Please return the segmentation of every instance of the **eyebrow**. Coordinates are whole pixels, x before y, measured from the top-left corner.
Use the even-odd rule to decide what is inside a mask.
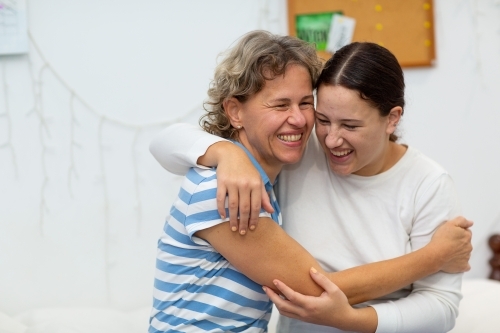
[[[349,122],[354,122],[361,123],[364,121],[357,119],[352,119],[344,118],[346,119],[341,119],[338,121]],[[315,114],[317,114],[322,116],[326,118],[328,118],[327,116],[320,112],[316,111],[315,110]]]
[[[278,99],[271,100],[270,103],[279,102],[289,102],[292,100],[289,98],[276,98]],[[314,98],[314,95],[309,95],[302,97],[301,101],[302,100],[305,100],[311,98],[315,99]]]

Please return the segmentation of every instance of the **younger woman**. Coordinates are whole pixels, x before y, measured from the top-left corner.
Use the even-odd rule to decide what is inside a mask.
[[[452,180],[446,171],[412,147],[398,144],[394,134],[405,107],[403,73],[396,59],[387,49],[372,43],[353,43],[339,50],[327,63],[317,83],[316,135],[311,138],[303,159],[298,164],[285,166],[280,175],[279,196],[285,231],[309,251],[325,270],[342,273],[357,266],[415,253],[429,243],[438,226],[460,214],[459,205]],[[321,297],[303,297],[284,287],[281,281],[286,278],[275,275],[274,282],[291,301],[282,301],[268,289],[268,294],[275,300],[282,313],[293,318],[280,317],[278,332],[339,332],[345,330],[369,332],[446,332],[454,326],[460,299],[461,274],[438,272],[408,284],[391,294],[367,304],[353,313],[362,315],[355,326],[351,325],[353,318],[351,310],[342,305],[335,285],[313,275],[327,290]],[[219,184],[219,189],[236,189],[230,203],[239,201],[240,212],[248,212],[250,204],[255,202],[244,188],[256,172],[250,173],[248,160],[237,147],[229,143],[212,143],[220,141],[183,126],[170,129],[152,143],[151,150],[164,167],[174,170],[181,163],[195,163],[200,155],[200,164],[215,165],[238,175],[236,184]],[[388,275],[375,288],[399,278],[408,272],[404,265],[383,271]],[[276,140],[294,142],[303,138],[292,131],[268,136],[267,143]],[[350,280],[332,279],[348,296],[356,292]],[[279,99],[270,106],[282,112],[290,112],[290,102],[286,99]],[[448,231],[456,231],[468,237],[467,249],[470,255],[470,231],[447,224]],[[166,135],[177,138],[178,148],[162,139]],[[452,222],[458,226],[471,226],[457,219]],[[413,268],[419,270],[424,268],[417,263]],[[283,280],[293,289],[298,288]],[[309,321],[320,325],[306,323],[300,320]],[[266,129],[258,127],[256,133]],[[261,228],[260,222],[255,232]]]

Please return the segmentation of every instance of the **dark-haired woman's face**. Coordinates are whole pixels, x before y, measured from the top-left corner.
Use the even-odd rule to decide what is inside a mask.
[[[358,91],[348,89],[341,86],[334,86],[322,85],[318,90],[318,98],[316,114],[316,134],[328,159],[330,168],[333,172],[343,175],[354,174],[364,176],[372,176],[387,170],[390,161],[389,150],[389,135],[395,130],[394,117],[382,117],[377,109],[361,98]]]

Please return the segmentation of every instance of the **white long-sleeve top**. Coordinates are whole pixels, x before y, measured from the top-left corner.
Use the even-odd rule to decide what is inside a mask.
[[[278,196],[282,213],[284,230],[313,255],[326,271],[338,271],[372,262],[394,258],[419,249],[429,242],[435,229],[443,222],[459,215],[460,209],[454,185],[448,173],[440,166],[410,146],[403,157],[390,169],[378,175],[367,177],[354,175],[340,176],[330,171],[326,158],[316,137],[312,135],[302,161],[294,165],[285,166],[280,174]],[[378,318],[377,333],[421,333],[446,332],[453,328],[458,312],[462,274],[449,274],[440,272],[416,281],[412,285],[378,300],[367,302],[376,310]],[[174,173],[185,173],[212,144],[223,139],[209,134],[194,126],[183,124],[176,124],[163,131],[151,143],[150,150],[163,167]],[[281,316],[278,325],[278,332],[297,333],[301,332],[330,333],[342,331],[329,327],[315,325]]]

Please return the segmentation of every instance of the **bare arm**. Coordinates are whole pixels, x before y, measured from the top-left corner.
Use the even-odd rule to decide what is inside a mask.
[[[206,240],[233,265],[240,271],[254,281],[262,285],[273,286],[272,281],[277,278],[282,279],[302,292],[309,295],[320,295],[323,291],[309,276],[308,272],[311,267],[323,272],[316,260],[298,243],[284,232],[282,228],[270,218],[260,218],[258,228],[245,236],[229,231],[228,222],[222,223],[210,228],[198,231],[195,235]]]
[[[217,194],[218,210],[221,216],[225,216],[225,199],[227,193],[229,204],[229,210],[230,226],[233,231],[239,227],[240,234],[245,234],[247,229],[254,230],[257,224],[261,206],[269,213],[273,210],[258,171],[253,166],[243,150],[223,138],[205,132],[198,126],[182,123],[177,123],[166,128],[154,137],[150,144],[149,150],[161,166],[170,172],[180,175],[184,175],[190,167],[214,167],[218,165],[218,161],[223,161],[217,170],[219,185]]]
[[[225,201],[227,196],[229,213],[229,224],[232,231],[239,230],[239,234],[243,235],[247,233],[247,227],[251,230],[255,229],[259,220],[259,216],[261,207],[270,213],[274,211],[259,173],[253,165],[245,152],[235,144],[225,141],[214,143],[209,147],[204,155],[198,159],[198,164],[209,166],[217,166],[219,160],[224,161],[217,168],[217,177],[218,181],[217,196],[217,206],[219,214],[224,218],[225,212]]]
[[[299,244],[284,232],[280,226],[269,218],[260,218],[258,228],[244,237],[229,230],[227,222],[219,224],[213,227],[196,232],[195,236],[205,239],[234,266],[241,272],[259,284],[273,286],[273,281],[278,277],[297,290],[307,295],[318,296],[323,293],[323,288],[309,275],[310,271],[325,273],[314,258]],[[336,289],[330,294],[335,304],[335,316],[329,321],[332,326],[344,329],[355,329],[361,332],[375,332],[377,325],[377,314],[372,308],[355,309],[350,306],[344,293],[335,286],[330,285],[329,289]]]
[[[328,274],[329,278],[347,295],[351,304],[361,303],[387,294],[400,289],[418,280],[440,271],[448,273],[457,273],[470,270],[469,261],[472,249],[471,239],[472,235],[470,228],[473,223],[462,217],[458,217],[445,223],[439,227],[429,243],[420,249],[403,256],[388,260],[368,264],[337,272]]]
[[[230,231],[226,222],[204,230],[198,231],[195,235],[208,241],[239,270],[253,280],[263,285],[272,286],[275,280],[283,281],[291,288],[302,294],[319,296],[323,290],[316,285],[308,275],[308,270],[312,267],[325,274],[343,290],[352,305],[388,294],[405,286],[420,278],[437,272],[446,265],[462,271],[468,267],[468,259],[470,255],[470,236],[462,227],[452,225],[455,221],[448,222],[449,226],[435,236],[429,245],[402,257],[357,267],[337,273],[328,274],[323,271],[315,259],[299,244],[282,230],[275,222],[268,218],[260,218],[259,228],[243,237]],[[471,223],[461,217],[461,226],[467,226]]]

